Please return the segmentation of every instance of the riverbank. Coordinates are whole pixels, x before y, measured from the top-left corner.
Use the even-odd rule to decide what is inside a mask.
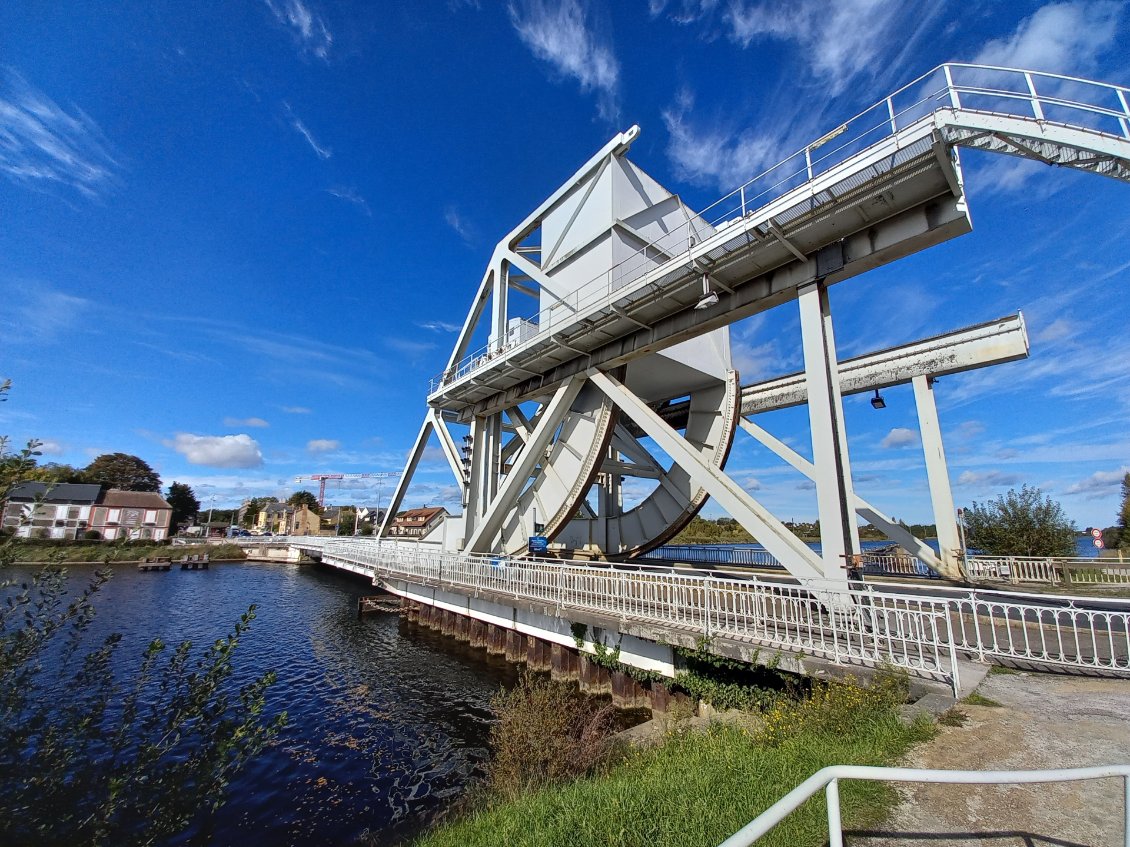
[[[897,709],[903,698],[898,686],[882,685],[869,689],[851,683],[820,686],[810,698],[798,701],[782,699],[745,722],[714,722],[702,731],[688,731],[676,721],[663,744],[651,749],[620,750],[597,776],[539,790],[512,801],[482,800],[478,809],[421,837],[415,847],[478,847],[569,844],[573,847],[672,847],[689,844],[718,844],[810,775],[828,764],[891,764],[935,731],[924,717],[909,725],[901,720]],[[845,826],[870,827],[882,820],[897,801],[896,792],[878,784],[851,783],[841,789]],[[764,840],[764,845],[817,846],[827,842],[823,799],[803,806]]]
[[[24,565],[47,564],[82,565],[115,564],[134,564],[143,560],[157,557],[208,556],[211,561],[242,561],[246,559],[244,551],[236,544],[171,546],[167,544],[139,541],[122,543],[110,542],[49,542],[12,539],[7,542],[14,563]]]

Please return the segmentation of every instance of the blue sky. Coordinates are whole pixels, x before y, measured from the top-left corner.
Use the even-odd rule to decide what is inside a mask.
[[[494,244],[615,133],[637,122],[643,129],[629,157],[698,209],[942,61],[982,61],[1130,84],[1130,5],[1113,2],[755,2],[748,0],[588,3],[577,0],[422,0],[406,4],[279,0],[200,4],[139,0],[109,4],[6,3],[0,6],[0,376],[13,379],[12,399],[0,407],[0,433],[44,440],[45,459],[83,465],[100,452],[132,452],[222,507],[256,495],[291,493],[298,473],[398,471],[423,416],[427,379],[442,369]],[[968,151],[963,156],[974,232],[831,289],[837,339],[844,358],[1024,310],[1033,344],[1030,360],[941,380],[936,391],[957,502],[983,500],[1025,482],[1055,495],[1081,526],[1114,522],[1120,477],[1130,466],[1130,185]],[[881,413],[860,396],[845,401],[857,489],[898,518],[929,521],[930,513],[911,391],[892,389]],[[734,326],[735,360],[745,383],[795,371],[802,366],[795,303]],[[815,517],[815,494],[789,469],[739,433],[730,472],[784,519]],[[430,453],[408,503],[459,502],[446,464]],[[759,423],[808,453],[805,412],[793,409],[759,417]],[[375,487],[357,482],[354,490],[328,490],[327,501],[375,502]]]

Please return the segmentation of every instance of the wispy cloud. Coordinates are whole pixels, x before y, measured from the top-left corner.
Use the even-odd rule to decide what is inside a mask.
[[[288,414],[309,414],[313,411],[309,408],[301,406],[283,406],[280,407],[282,411]]]
[[[368,204],[364,197],[354,188],[347,186],[336,186],[325,189],[326,193],[339,199],[356,206],[364,212],[367,216],[371,217],[372,213]]]
[[[407,339],[392,337],[384,338],[384,343],[390,348],[401,354],[411,357],[418,357],[436,348],[436,343],[428,341],[415,341]]]
[[[578,0],[512,0],[508,6],[511,22],[522,41],[536,57],[552,66],[559,74],[576,80],[584,92],[595,91],[598,97],[598,107],[601,118],[611,121],[619,117],[619,82],[620,68],[610,43],[601,40],[592,27],[587,5]]]
[[[225,426],[236,427],[243,427],[264,428],[269,427],[269,423],[264,419],[257,417],[253,417],[242,419],[231,417],[225,417],[223,422]]]
[[[439,333],[439,332],[446,333],[455,332],[461,329],[461,326],[438,320],[430,320],[432,321],[420,322],[416,324],[420,328]]]
[[[10,342],[45,344],[59,340],[74,329],[83,315],[89,315],[94,305],[92,301],[46,287],[30,285],[22,289],[18,288],[4,297],[5,305],[0,310],[0,328],[4,328],[4,340]]]
[[[1126,4],[1107,0],[1095,2],[1070,2],[1045,5],[1022,22],[1010,36],[987,42],[972,61],[976,64],[986,64],[1062,73],[1080,73],[1093,69],[1098,58],[1116,43],[1117,24]]]
[[[299,0],[263,0],[279,23],[287,27],[292,33],[301,50],[314,55],[323,60],[327,60],[333,43],[333,36],[321,15]]]
[[[306,447],[307,451],[314,453],[326,453],[338,450],[341,446],[340,441],[331,439],[313,439],[307,442]]]
[[[250,468],[262,466],[263,462],[259,444],[247,434],[219,436],[208,436],[185,433],[177,433],[172,441],[164,441],[165,445],[184,456],[190,464],[224,468]]]
[[[0,68],[0,172],[16,183],[41,189],[64,185],[90,198],[100,197],[115,184],[118,165],[102,132],[96,123],[80,109],[72,106],[69,112],[31,85],[14,68]]]
[[[332,150],[320,144],[304,123],[294,112],[289,104],[285,102],[283,103],[289,121],[296,132],[303,137],[316,154],[323,160],[329,159],[332,155]]]
[[[444,217],[445,221],[460,237],[467,244],[472,244],[474,237],[474,233],[469,223],[458,211],[455,207],[450,205],[444,209]]]
[[[1067,495],[1082,495],[1087,499],[1101,499],[1114,496],[1119,492],[1121,484],[1126,474],[1130,472],[1130,467],[1125,466],[1115,471],[1097,472],[1086,478],[1067,487],[1063,493]]]

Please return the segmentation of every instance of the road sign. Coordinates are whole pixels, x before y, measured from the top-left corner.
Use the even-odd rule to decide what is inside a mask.
[[[1101,549],[1105,546],[1104,545],[1102,538],[1096,537],[1093,542],[1095,547]]]
[[[1100,539],[1102,536],[1102,530],[1097,528],[1091,528],[1090,533],[1093,538]]]

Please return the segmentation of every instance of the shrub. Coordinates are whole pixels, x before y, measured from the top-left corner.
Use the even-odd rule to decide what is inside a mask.
[[[614,711],[610,704],[599,704],[572,686],[524,671],[517,685],[508,691],[501,691],[490,703],[499,720],[489,734],[492,757],[488,770],[488,785],[492,792],[511,799],[531,789],[591,774],[608,755],[614,726]]]
[[[974,503],[965,513],[968,545],[993,555],[1038,556],[1073,556],[1075,552],[1075,526],[1065,515],[1060,504],[1043,495],[1042,490],[1024,485],[1020,491],[1012,490],[992,501],[982,504]]]
[[[88,530],[84,532],[83,537],[85,540],[94,541],[101,540],[102,537],[100,532],[96,530]]]

